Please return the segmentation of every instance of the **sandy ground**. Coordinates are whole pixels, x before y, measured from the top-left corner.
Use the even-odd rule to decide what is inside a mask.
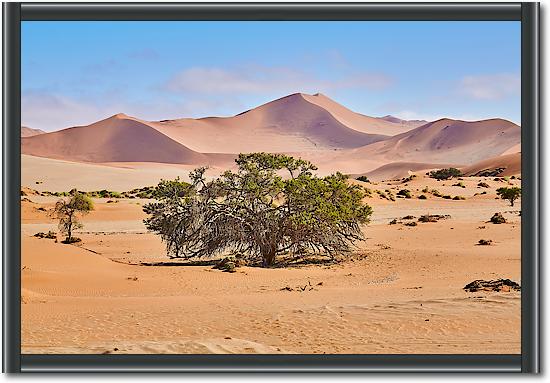
[[[225,273],[206,266],[142,266],[140,262],[167,262],[162,242],[143,227],[142,200],[124,200],[108,204],[106,199],[95,199],[96,210],[83,219],[84,227],[78,235],[84,240],[78,247],[31,236],[38,231],[56,230],[56,225],[47,212],[57,200],[53,197],[27,196],[30,201],[22,202],[22,353],[520,353],[520,293],[468,293],[461,288],[475,279],[509,278],[520,283],[520,202],[513,207],[496,198],[495,189],[520,180],[495,181],[491,178],[466,177],[463,181],[465,187],[453,186],[458,180],[438,182],[420,175],[413,180],[363,184],[374,191],[367,200],[374,208],[372,223],[365,228],[366,241],[361,243],[351,259],[338,264],[308,265],[269,269],[242,267],[235,273]],[[409,226],[387,224],[394,218],[427,214],[451,214],[449,219]],[[402,187],[411,190],[414,198],[391,201],[380,198],[376,190],[391,189],[394,195]],[[426,187],[452,196],[461,195],[467,200],[446,200],[421,191]],[[497,211],[503,212],[509,223],[498,225],[485,222]],[[45,190],[55,183],[35,185],[31,179],[25,186]],[[492,246],[477,246],[479,239],[492,239]],[[489,184],[489,188],[476,187],[481,180]],[[419,194],[428,195],[426,200],[416,199]],[[68,185],[58,186],[55,190],[69,189]],[[108,184],[97,188],[117,189]],[[115,175],[109,182],[121,182]]]

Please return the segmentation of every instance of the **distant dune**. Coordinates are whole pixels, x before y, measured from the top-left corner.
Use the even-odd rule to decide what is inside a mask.
[[[145,122],[122,114],[119,114],[87,126],[69,128],[60,131],[22,138],[22,154],[65,160],[88,162],[150,162],[180,164],[202,163],[207,164],[219,160],[219,156],[213,156],[196,152],[162,134]]]
[[[394,116],[390,115],[385,115],[387,116],[381,117],[379,119],[396,124],[404,125],[410,127],[411,129],[417,127],[421,126],[429,122],[430,121],[422,120],[404,120]]]
[[[46,133],[46,132],[43,131],[39,129],[34,129],[29,127],[23,126],[21,126],[21,137],[29,137]]]
[[[311,96],[298,93],[284,97],[231,117],[212,117],[200,119],[182,119],[166,121],[153,124],[156,129],[176,141],[183,143],[191,149],[201,152],[233,153],[263,151],[276,152],[296,152],[333,149],[344,149],[355,148],[385,139],[399,131],[395,129],[396,125],[354,113],[324,96]]]
[[[369,172],[361,174],[353,175],[354,178],[364,175],[370,180],[376,181],[397,179],[407,177],[410,173],[419,171],[445,168],[457,165],[447,164],[419,163],[417,162],[394,162],[382,166]]]
[[[369,134],[387,135],[392,136],[402,133],[421,125],[427,122],[423,121],[422,123],[405,121],[397,118],[393,120],[388,120],[384,118],[376,118],[357,113],[352,111],[322,94],[318,93],[314,95],[300,94],[305,100],[326,110],[340,122],[348,127],[361,132]]]
[[[496,169],[501,168],[505,168],[498,176],[509,176],[514,175],[521,174],[521,153],[516,152],[516,153],[498,156],[481,161],[476,163],[472,165],[461,169],[465,175],[475,175],[483,171]]]
[[[500,155],[520,142],[521,136],[521,131],[520,127],[509,121],[501,119],[494,119],[470,122],[448,119],[443,119],[423,125],[407,132],[373,144],[352,151],[349,156],[354,159],[367,158],[378,158],[384,162],[396,162],[403,161],[437,163],[472,164],[481,160]]]
[[[351,174],[369,174],[373,177],[398,177],[407,172],[432,168],[438,164],[471,165],[480,161],[520,150],[521,128],[509,121],[497,119],[470,122],[448,119],[443,119],[421,125],[425,121],[406,121],[393,116],[375,118],[353,112],[324,95],[295,93],[230,117],[189,118],[149,122],[125,115],[119,114],[87,126],[74,127],[50,133],[22,137],[22,154],[68,161],[110,164],[125,163],[157,163],[200,166],[230,167],[237,153],[261,152],[286,153],[309,160],[318,165],[322,174],[339,171]],[[29,133],[26,128],[22,128],[22,135]]]

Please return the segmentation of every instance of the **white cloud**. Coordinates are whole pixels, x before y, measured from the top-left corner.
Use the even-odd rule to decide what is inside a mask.
[[[240,111],[246,107],[235,99],[226,97],[221,99],[203,98],[182,98],[175,99],[156,98],[154,102],[142,101],[116,100],[116,95],[104,96],[104,102],[99,104],[89,99],[75,99],[52,92],[33,90],[25,90],[22,95],[22,108],[21,113],[22,125],[49,131],[54,131],[73,126],[78,126],[90,124],[118,113],[122,113],[142,119],[150,121],[188,117],[202,117],[212,115],[214,110],[227,109]]]
[[[256,65],[231,69],[211,67],[196,67],[183,70],[174,76],[165,84],[165,88],[177,92],[211,93],[242,94],[256,94],[270,92],[292,93],[297,92],[327,92],[332,90],[357,88],[374,89],[378,90],[386,88],[392,84],[392,79],[385,74],[365,72],[354,73],[332,80],[323,79],[306,72],[283,67],[270,67]]]
[[[459,89],[461,93],[478,100],[499,100],[511,96],[519,95],[521,90],[521,79],[519,74],[501,73],[503,74],[487,75],[472,75],[463,77],[459,84]]]

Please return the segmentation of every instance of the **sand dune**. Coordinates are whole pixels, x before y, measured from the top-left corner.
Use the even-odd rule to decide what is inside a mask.
[[[517,153],[503,155],[487,159],[476,163],[470,166],[462,168],[462,172],[466,175],[475,175],[483,171],[492,170],[500,168],[505,168],[498,176],[508,176],[521,174],[521,153]]]
[[[448,119],[442,119],[424,125],[410,131],[370,145],[351,151],[347,158],[359,159],[364,158],[377,158],[384,162],[410,161],[415,162],[472,164],[481,160],[500,155],[520,142],[521,136],[520,127],[507,120],[495,119],[470,122]]]
[[[518,143],[507,150],[503,153],[502,154],[502,155],[518,153],[521,152],[521,143]]]
[[[384,118],[377,118],[371,117],[358,113],[354,112],[324,95],[319,93],[313,95],[301,94],[305,100],[326,110],[340,122],[348,127],[358,131],[370,134],[375,134],[391,136],[403,133],[415,127],[422,125],[422,123],[410,123],[400,119],[388,120]]]
[[[43,131],[39,129],[35,129],[24,126],[21,126],[21,137],[29,137],[46,133],[46,132]]]
[[[220,160],[224,156],[208,155],[196,152],[162,134],[145,122],[122,114],[118,114],[111,117],[87,126],[75,127],[31,137],[22,137],[22,153],[36,156],[66,160],[89,162],[148,162],[182,164],[206,164]]]
[[[445,168],[456,165],[410,162],[394,162],[382,166],[366,173],[353,175],[354,178],[362,175],[366,176],[370,180],[391,180],[406,177],[414,172],[426,170]]]
[[[422,120],[404,120],[394,116],[390,115],[385,115],[387,116],[380,117],[379,119],[397,124],[404,125],[410,127],[410,129],[421,126],[429,122],[430,121]]]
[[[172,139],[200,152],[236,153],[261,151],[276,152],[295,152],[330,149],[355,148],[387,138],[393,131],[382,134],[383,130],[373,127],[372,132],[367,126],[357,129],[361,123],[364,125],[377,120],[354,113],[323,96],[324,103],[330,102],[329,106],[311,102],[312,99],[318,99],[322,96],[311,96],[298,93],[284,97],[231,117],[212,117],[200,119],[183,119],[166,121],[153,124],[155,128]],[[331,113],[335,109],[339,113]],[[345,120],[340,117],[345,116]]]

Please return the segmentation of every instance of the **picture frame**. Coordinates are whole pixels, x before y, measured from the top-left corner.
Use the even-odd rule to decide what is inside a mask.
[[[3,3],[3,80],[3,210],[3,278],[4,282],[3,297],[3,371],[8,373],[31,372],[318,372],[507,372],[538,373],[540,369],[539,341],[540,323],[539,215],[540,111],[539,3],[519,3],[232,3],[171,3],[165,4],[141,3]],[[522,171],[521,355],[225,355],[37,355],[21,354],[21,286],[20,235],[21,141],[19,128],[21,121],[21,22],[30,20],[109,20],[113,21],[134,20],[351,20],[494,20],[521,20],[521,123]]]

